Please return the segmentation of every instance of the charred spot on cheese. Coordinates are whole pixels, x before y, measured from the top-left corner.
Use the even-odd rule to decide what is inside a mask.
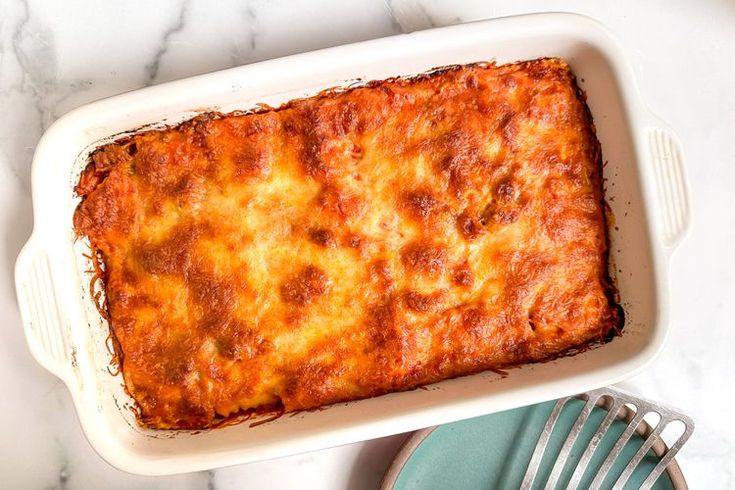
[[[353,159],[358,160],[362,158],[363,154],[363,148],[359,145],[355,143],[353,143],[351,149],[351,155]]]
[[[174,387],[183,385],[191,374],[195,373],[198,368],[193,355],[199,347],[189,342],[185,336],[178,334],[174,334],[169,337],[165,343],[154,345],[148,347],[153,351],[157,358],[155,365],[158,371],[157,375],[167,384]]]
[[[447,260],[447,251],[445,247],[440,245],[424,242],[415,242],[406,246],[401,253],[401,259],[403,264],[408,270],[428,274],[436,274],[444,270]]]
[[[450,187],[454,192],[454,196],[459,196],[467,187],[472,174],[477,172],[478,168],[484,163],[476,133],[468,130],[465,126],[459,126],[442,137],[440,145],[445,149],[445,155],[439,162],[439,171],[446,176]]]
[[[307,103],[295,109],[295,113],[299,116],[298,121],[294,124],[297,144],[300,157],[299,162],[306,175],[316,180],[325,182],[329,181],[335,172],[339,172],[340,168],[336,164],[339,156],[343,150],[349,147],[349,151],[354,151],[355,145],[348,141],[347,135],[355,131],[358,120],[351,103],[325,105]]]
[[[337,243],[336,238],[331,230],[324,228],[309,228],[308,233],[309,239],[314,243],[323,247],[334,247]]]
[[[270,151],[267,147],[263,147],[251,145],[245,145],[234,153],[233,159],[234,169],[234,174],[235,178],[260,178],[267,177],[270,173]]]
[[[163,378],[167,381],[168,384],[177,385],[185,381],[188,375],[194,371],[196,366],[194,360],[186,355],[186,353],[175,351],[161,357],[164,361],[164,368],[161,373]]]
[[[504,145],[514,150],[518,144],[517,138],[518,126],[515,113],[511,110],[506,110],[503,114],[498,123]]]
[[[549,276],[554,267],[553,258],[548,256],[548,252],[538,251],[511,252],[498,254],[497,259],[501,261],[505,269],[504,275],[505,283],[504,294],[509,305],[515,307],[525,302],[533,293],[539,284],[543,284],[549,281]]]
[[[495,195],[498,201],[504,203],[511,202],[516,199],[516,189],[511,179],[502,179],[497,185],[495,191]]]
[[[304,408],[310,408],[310,400],[316,395],[332,402],[339,400],[340,390],[339,379],[347,369],[339,362],[340,357],[336,351],[334,356],[327,360],[304,359],[298,362],[284,373],[286,379],[284,389],[281,395],[284,404],[296,410]]]
[[[454,283],[459,286],[472,286],[474,282],[474,278],[471,270],[467,260],[454,268],[452,275],[452,279]]]
[[[155,242],[142,241],[133,245],[133,253],[144,270],[152,274],[184,274],[189,269],[194,251],[195,243],[206,229],[206,225],[191,223],[183,223],[169,231],[161,241]]]
[[[212,127],[210,123],[213,119],[212,114],[203,114],[196,117],[187,123],[184,123],[181,128],[185,133],[187,137],[187,144],[200,150],[202,156],[209,162],[213,154],[213,150],[209,145],[209,140]]]
[[[102,309],[114,335],[126,387],[139,405],[142,422],[154,428],[211,428],[228,416],[274,409],[291,411],[383,394],[482,370],[547,359],[609,337],[622,323],[607,274],[600,149],[581,94],[566,63],[555,58],[526,63],[455,66],[417,77],[374,82],[248,113],[206,114],[177,126],[127,136],[94,151],[75,188],[81,200],[73,218],[76,233],[88,240],[105,267],[97,276],[107,296]]]
[[[179,411],[189,414],[191,418],[191,420],[184,421],[185,424],[195,422],[199,424],[212,417],[213,410],[209,407],[205,406],[198,397],[186,394],[178,400]],[[189,426],[185,425],[188,428],[197,427],[198,425]]]
[[[335,120],[335,126],[338,136],[344,136],[358,130],[359,124],[359,111],[356,103],[351,101],[345,101],[337,105]]]
[[[475,305],[464,309],[461,314],[461,323],[464,330],[479,338],[484,337],[491,333],[493,326],[493,316],[489,314],[483,306],[479,305]]]
[[[355,233],[349,232],[346,237],[346,245],[351,248],[358,249],[364,244],[364,239],[360,235]]]
[[[183,134],[158,135],[160,144],[152,144],[157,135],[138,136],[137,141],[138,151],[133,161],[135,166],[136,174],[144,184],[162,195],[170,195],[180,192],[182,180],[192,175],[200,162],[206,161],[205,155],[202,149],[189,144]]]
[[[463,77],[465,86],[470,89],[477,89],[481,87],[481,85],[478,78],[473,74],[467,74],[467,75]]]
[[[482,221],[486,224],[494,223],[502,225],[506,225],[514,223],[519,219],[526,203],[521,192],[511,180],[507,179],[503,179],[497,184],[491,201],[485,208],[482,213]]]
[[[434,193],[427,189],[419,188],[411,191],[407,191],[401,194],[401,199],[400,206],[408,211],[410,216],[417,220],[422,221],[428,220],[431,215],[435,213],[440,204]]]
[[[233,282],[216,276],[210,272],[193,269],[189,272],[187,283],[193,302],[201,308],[200,327],[206,331],[224,331],[231,328],[231,316],[236,307],[236,301],[240,295],[238,291],[239,287]]]
[[[270,347],[270,343],[265,339],[259,336],[256,331],[239,321],[233,321],[216,337],[216,346],[220,355],[228,359],[235,360],[249,360],[267,351]]]
[[[257,136],[271,134],[277,134],[277,130],[280,128],[281,120],[274,112],[264,112],[262,113],[223,119],[226,121],[230,121],[235,124],[236,130],[239,134],[245,137]]]
[[[516,338],[510,338],[505,341],[503,345],[503,350],[508,353],[509,357],[512,359],[522,359],[530,356],[532,352],[531,344],[528,338],[518,337]]]
[[[330,165],[322,158],[322,139],[319,135],[312,132],[307,132],[304,136],[302,155],[300,162],[306,174],[310,177],[320,180],[325,180],[330,176],[332,169]]]
[[[473,214],[466,210],[457,217],[457,224],[460,232],[463,237],[468,240],[473,240],[480,236],[483,230],[481,222]]]
[[[388,344],[394,342],[398,334],[396,330],[397,328],[397,320],[396,301],[392,298],[388,298],[387,300],[373,305],[369,307],[365,323],[371,340],[374,345],[379,348],[384,347]]]
[[[362,200],[357,196],[334,185],[325,185],[322,189],[317,198],[318,205],[325,211],[340,219],[346,219],[360,216],[364,211],[364,206]]]
[[[388,261],[384,259],[379,259],[369,264],[369,277],[372,282],[378,285],[378,286],[382,291],[386,291],[392,288],[394,284],[394,278]]]
[[[434,311],[440,307],[444,293],[439,291],[428,294],[423,294],[416,291],[406,291],[403,295],[403,299],[407,307],[412,310],[418,312],[427,312]]]
[[[318,298],[326,293],[329,283],[328,277],[324,271],[313,265],[307,265],[298,273],[283,283],[280,290],[282,299],[287,303],[299,306],[309,305]]]
[[[488,206],[483,213],[483,220],[487,223],[492,223],[492,222],[503,225],[511,224],[517,221],[520,215],[519,209]]]

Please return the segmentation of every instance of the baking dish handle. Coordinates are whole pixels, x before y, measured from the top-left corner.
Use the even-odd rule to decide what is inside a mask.
[[[48,256],[32,236],[18,255],[15,268],[15,276],[16,290],[21,318],[29,347],[36,360],[49,371],[66,382],[71,374],[71,358],[67,330],[63,329],[63,320],[59,306]]]
[[[647,146],[646,150],[649,158],[654,178],[657,199],[661,222],[661,240],[666,248],[673,251],[686,234],[690,224],[691,214],[689,196],[689,186],[685,171],[683,148],[680,141],[674,132],[657,118],[653,118],[653,122],[648,126],[646,136]]]

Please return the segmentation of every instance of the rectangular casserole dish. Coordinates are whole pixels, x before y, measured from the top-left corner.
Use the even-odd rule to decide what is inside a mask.
[[[407,34],[268,61],[139,90],[89,104],[62,117],[45,133],[35,152],[32,175],[35,228],[16,263],[16,289],[28,343],[35,358],[70,388],[86,437],[103,458],[123,470],[143,474],[170,474],[267,459],[397,433],[561,397],[619,381],[643,368],[660,350],[667,332],[667,266],[671,254],[688,227],[689,215],[681,148],[674,134],[642,105],[631,71],[617,42],[597,23],[579,15],[554,13],[510,17]],[[78,201],[73,189],[92,149],[143,126],[178,123],[203,111],[227,111],[248,109],[261,102],[274,106],[295,98],[313,95],[324,89],[351,83],[421,73],[438,66],[494,59],[500,63],[550,56],[560,57],[569,62],[587,94],[603,153],[606,198],[613,214],[610,226],[610,262],[627,319],[622,338],[575,356],[513,369],[507,377],[488,372],[438,383],[424,389],[331,406],[326,410],[295,414],[253,428],[245,423],[202,432],[148,430],[138,425],[120,377],[109,374],[111,355],[106,342],[109,329],[98,313],[89,290],[87,246],[75,240],[71,218]]]

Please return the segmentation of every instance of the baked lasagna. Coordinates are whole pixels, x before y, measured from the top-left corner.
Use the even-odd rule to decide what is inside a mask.
[[[248,113],[205,114],[169,129],[144,131],[98,148],[75,186],[81,201],[73,217],[76,234],[89,240],[105,295],[100,310],[108,319],[126,388],[138,405],[142,422],[152,428],[208,428],[232,416],[260,411],[297,411],[414,388],[451,377],[553,358],[610,338],[623,323],[607,270],[607,242],[602,185],[600,148],[585,100],[568,65],[560,59],[540,59],[497,66],[489,63],[450,67],[419,76],[374,82]]]

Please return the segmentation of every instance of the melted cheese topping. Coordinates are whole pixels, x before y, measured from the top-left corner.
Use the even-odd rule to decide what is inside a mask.
[[[145,132],[98,149],[76,188],[83,199],[74,217],[77,233],[87,236],[104,261],[107,306],[127,388],[140,406],[143,422],[156,428],[201,428],[243,410],[278,407],[290,411],[412,388],[453,376],[549,358],[606,337],[621,322],[606,273],[606,232],[602,203],[599,147],[587,109],[568,66],[556,58],[505,65],[467,65],[415,78],[374,82],[362,88],[292,102],[281,108],[250,115],[205,115],[171,129]]]

